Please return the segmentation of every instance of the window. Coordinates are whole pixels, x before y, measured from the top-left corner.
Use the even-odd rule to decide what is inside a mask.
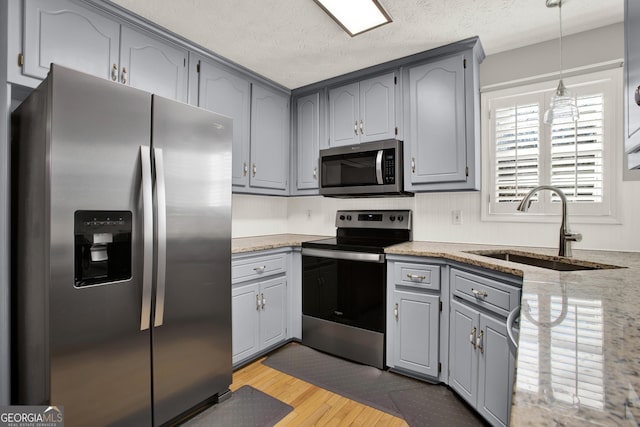
[[[596,218],[612,217],[615,197],[615,162],[619,141],[619,127],[622,119],[620,95],[622,82],[620,68],[565,79],[565,84],[575,96],[580,113],[579,121],[548,125],[543,123],[544,112],[548,107],[557,85],[557,80],[483,93],[482,97],[483,117],[483,219],[532,221],[536,215],[517,215],[516,206],[530,190],[540,185],[551,185],[561,188],[569,202],[569,213],[586,221]],[[554,193],[545,191],[535,195],[529,213],[540,214],[541,220],[549,220],[548,214],[561,214],[560,198]]]

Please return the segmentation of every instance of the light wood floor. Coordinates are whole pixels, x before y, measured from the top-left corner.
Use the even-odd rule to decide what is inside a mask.
[[[368,426],[390,427],[409,426],[404,420],[326,390],[266,366],[262,364],[263,358],[240,369],[233,374],[233,382],[230,388],[233,392],[244,385],[249,385],[292,406],[294,409],[275,426],[281,427],[288,426]]]

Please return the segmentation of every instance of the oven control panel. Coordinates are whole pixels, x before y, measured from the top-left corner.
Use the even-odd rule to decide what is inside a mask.
[[[389,229],[403,229],[410,230],[412,226],[412,210],[377,210],[373,211],[365,210],[339,210],[336,214],[336,227],[341,228],[366,228]]]

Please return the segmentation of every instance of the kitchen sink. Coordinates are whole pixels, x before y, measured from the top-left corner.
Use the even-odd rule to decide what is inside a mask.
[[[569,258],[547,255],[523,252],[512,250],[482,250],[478,251],[468,251],[467,253],[474,254],[507,261],[560,271],[570,271],[593,270],[607,269],[624,268],[619,266],[598,263]]]

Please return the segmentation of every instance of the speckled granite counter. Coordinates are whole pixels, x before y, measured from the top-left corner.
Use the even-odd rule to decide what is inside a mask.
[[[592,251],[574,250],[573,258],[592,262],[617,265],[628,268],[619,269],[561,272],[504,261],[467,253],[465,251],[512,249],[498,246],[438,243],[432,242],[411,242],[387,248],[388,254],[411,255],[442,258],[513,274],[523,277],[522,309],[517,366],[511,417],[511,426],[538,426],[637,425],[640,420],[640,399],[636,393],[640,393],[640,253]],[[557,254],[556,250],[544,248],[520,248],[516,250],[553,255]]]
[[[236,238],[232,239],[232,253],[240,253],[279,248],[284,247],[296,247],[301,246],[301,243],[305,241],[316,240],[330,237],[328,236],[292,234],[280,234],[276,235],[255,236],[242,238]]]

